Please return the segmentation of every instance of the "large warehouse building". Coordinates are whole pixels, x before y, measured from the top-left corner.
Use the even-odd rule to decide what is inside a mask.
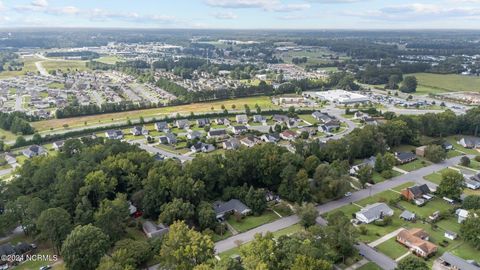
[[[362,103],[370,101],[368,97],[357,93],[345,91],[346,90],[330,90],[328,91],[324,91],[316,92],[315,95],[321,99],[326,100],[333,103],[344,104]]]

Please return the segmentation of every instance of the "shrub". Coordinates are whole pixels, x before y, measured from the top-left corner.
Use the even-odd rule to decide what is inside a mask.
[[[468,167],[470,164],[471,163],[470,158],[469,158],[466,156],[462,156],[460,160],[460,164],[463,166]]]
[[[474,160],[475,158],[475,161],[480,162],[480,156],[475,156]]]
[[[388,179],[393,177],[393,171],[391,170],[385,170],[381,172],[381,176],[385,179]]]

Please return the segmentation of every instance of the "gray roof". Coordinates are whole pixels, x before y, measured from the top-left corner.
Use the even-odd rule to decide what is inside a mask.
[[[213,207],[214,205],[214,210],[217,216],[222,215],[223,215],[228,212],[234,211],[235,212],[241,213],[245,211],[250,211],[250,207],[249,209],[245,204],[240,201],[236,199],[232,199],[226,202],[222,202],[218,201],[214,202]]]
[[[376,217],[380,215],[380,213],[387,214],[385,213],[393,211],[392,209],[388,207],[385,203],[373,203],[375,204],[368,205],[365,207],[360,211],[357,213],[363,214],[367,219],[371,219]]]
[[[399,217],[402,218],[409,220],[415,218],[415,214],[407,210],[406,210],[402,212]]]
[[[480,267],[477,266],[468,262],[467,261],[448,252],[446,252],[439,258],[442,260],[452,266],[456,267],[456,269],[463,270],[480,270]]]

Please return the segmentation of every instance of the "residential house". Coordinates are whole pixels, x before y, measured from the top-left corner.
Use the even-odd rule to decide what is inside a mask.
[[[355,214],[356,219],[357,219],[362,222],[368,224],[377,220],[383,219],[383,217],[388,216],[393,216],[394,212],[393,210],[384,203],[373,203],[375,204],[368,205]]]
[[[148,129],[144,128],[146,127],[134,126],[131,130],[132,135],[137,136],[144,135],[148,135],[149,133]]]
[[[194,130],[189,130],[189,131],[186,136],[187,138],[187,139],[191,140],[196,139],[201,137],[202,133],[198,131]]]
[[[170,130],[167,122],[166,121],[162,121],[160,122],[156,122],[154,125],[155,129],[160,132],[168,132]]]
[[[190,149],[191,149],[192,152],[196,153],[200,152],[207,153],[211,152],[215,150],[215,148],[213,145],[204,143],[202,142],[197,142],[196,144],[192,145]]]
[[[402,190],[401,193],[404,198],[409,201],[413,201],[418,205],[422,205],[428,200],[432,199],[434,195],[431,195],[432,192],[429,187],[425,184],[421,185],[417,185],[410,187],[408,187]]]
[[[285,140],[291,141],[295,140],[298,136],[296,132],[290,130],[286,130],[282,132],[281,132],[279,136],[281,136],[279,137]]]
[[[315,135],[317,133],[317,129],[313,127],[302,127],[297,130],[297,132],[299,135],[304,132],[306,132],[311,136]]]
[[[458,234],[454,232],[450,231],[445,231],[444,233],[444,237],[451,240],[455,240],[458,236]]]
[[[357,174],[357,173],[361,168],[365,166],[369,166],[373,168],[374,168],[376,161],[376,157],[374,156],[369,157],[371,158],[365,159],[360,163],[356,165],[354,165],[350,168],[349,172],[352,176]]]
[[[226,130],[222,129],[218,129],[216,130],[210,130],[207,134],[207,138],[211,138],[222,139],[228,136]]]
[[[172,133],[167,133],[163,136],[159,136],[159,142],[162,144],[175,144],[177,141],[176,136]]]
[[[429,241],[429,237],[427,233],[423,229],[419,228],[413,228],[408,230],[404,229],[399,232],[396,237],[396,240],[400,243],[409,248],[411,252],[421,257],[425,258],[429,257],[437,251],[437,246]]]
[[[198,127],[202,127],[210,125],[210,119],[206,118],[200,118],[202,119],[198,119],[197,118],[196,123]]]
[[[419,146],[421,147],[417,147],[415,151],[415,153],[416,155],[421,157],[425,157],[426,151],[427,146]]]
[[[399,164],[405,164],[413,161],[417,159],[416,155],[411,152],[396,152],[395,154],[395,158]]]
[[[404,210],[400,215],[399,217],[404,220],[407,221],[411,221],[415,220],[416,216],[415,214],[407,210]]]
[[[142,225],[142,227],[143,231],[148,238],[151,238],[160,237],[164,235],[169,232],[169,227],[163,224],[155,224],[154,222],[147,220]]]
[[[457,143],[466,148],[472,149],[476,148],[480,148],[480,138],[472,137],[464,137],[458,141],[459,142]]]
[[[340,121],[336,120],[331,120],[319,126],[318,129],[321,132],[330,133],[339,129],[340,127]]]
[[[261,139],[262,140],[268,143],[268,142],[273,143],[277,143],[280,139],[280,138],[279,134],[275,133],[271,133],[273,134],[265,134],[260,137]]]
[[[230,120],[227,118],[217,118],[215,121],[216,124],[219,125],[223,125],[227,126],[231,124]]]
[[[237,135],[241,134],[241,133],[249,131],[247,130],[249,129],[245,126],[231,126],[232,132]]]
[[[36,145],[32,145],[22,151],[23,155],[27,157],[28,158],[30,158],[47,154],[47,152],[42,146]]]
[[[11,165],[16,164],[17,162],[16,158],[13,154],[9,153],[6,153],[4,156],[4,158],[10,166]]]
[[[222,143],[223,149],[228,150],[234,150],[239,148],[240,147],[240,143],[238,139],[234,138],[231,139],[226,141]]]
[[[60,151],[61,149],[62,148],[63,148],[65,141],[57,141],[52,144],[52,145],[55,150]]]
[[[272,117],[272,120],[278,123],[287,123],[289,121],[289,117],[285,115],[274,114]]]
[[[457,216],[457,222],[460,223],[461,223],[468,218],[469,214],[469,211],[464,209],[457,209],[455,212]]]
[[[175,122],[175,126],[180,129],[188,129],[190,127],[190,123],[189,120],[185,119],[179,119],[181,120],[176,120]]]
[[[294,128],[298,127],[301,121],[302,120],[298,119],[291,118],[287,121],[286,125],[287,123],[287,128],[291,129]]]
[[[472,262],[467,261],[463,259],[448,252],[445,252],[442,256],[435,261],[432,269],[435,270],[480,270],[480,267]]]
[[[258,139],[257,139],[253,136],[247,136],[245,137],[241,139],[240,138],[240,143],[245,146],[249,147],[253,147],[254,146],[258,143]]]
[[[213,203],[214,210],[216,215],[217,220],[223,220],[225,219],[225,215],[227,215],[235,213],[245,216],[251,213],[251,209],[247,207],[244,203],[237,199],[232,199],[226,202],[217,201]]]
[[[109,139],[113,139],[118,140],[123,139],[124,134],[123,133],[121,130],[110,130],[105,132],[105,136]]]
[[[253,122],[258,123],[266,123],[267,121],[265,117],[261,115],[254,115],[253,118]]]
[[[322,123],[326,123],[331,121],[335,119],[334,118],[325,113],[322,113],[317,111],[313,113],[312,112],[312,116],[318,121]]]
[[[241,115],[236,115],[236,121],[238,124],[245,125],[248,123],[249,119],[247,115],[245,114]]]

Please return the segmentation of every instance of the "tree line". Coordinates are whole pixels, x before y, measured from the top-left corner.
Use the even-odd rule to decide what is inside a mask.
[[[29,116],[22,112],[4,113],[0,112],[0,128],[11,132],[15,134],[29,135],[34,133],[34,128],[30,125],[29,121],[39,120],[35,117]]]

